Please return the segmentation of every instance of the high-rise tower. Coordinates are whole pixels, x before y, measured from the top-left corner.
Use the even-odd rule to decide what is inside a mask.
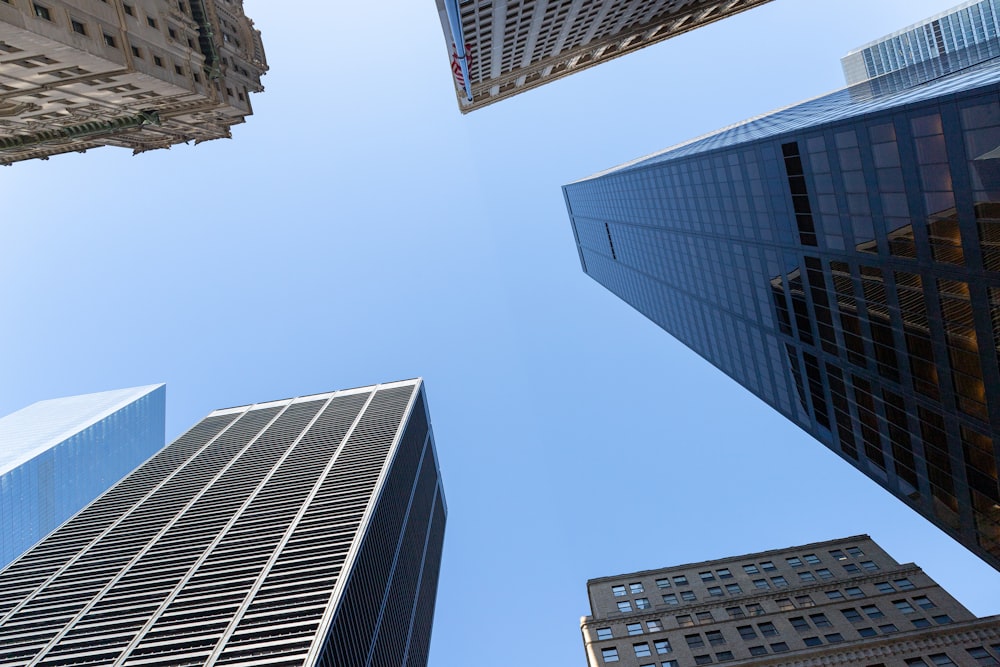
[[[592,614],[580,621],[589,666],[668,667],[721,664],[821,666],[832,665],[903,667],[974,667],[1000,664],[1000,615],[978,619],[913,563],[898,563],[865,535],[796,547],[590,580],[587,585]]]
[[[608,60],[763,4],[771,0],[486,0],[436,0],[452,68],[460,110],[465,113]]]
[[[0,4],[0,165],[108,145],[132,149],[136,153],[177,144],[229,137],[231,125],[242,123],[252,112],[249,94],[263,91],[260,78],[268,69],[259,32],[243,13],[242,0],[3,0]]]
[[[427,658],[446,512],[422,382],[413,380],[217,410],[0,573],[0,639],[5,665],[281,665],[424,666]]]
[[[563,187],[584,271],[1000,570],[1000,363],[1000,60],[985,50],[987,60],[969,66],[968,50],[931,65],[921,61],[843,90],[724,129]],[[998,34],[997,15],[989,0],[973,5],[979,28]]]
[[[165,386],[160,384],[42,401],[0,418],[0,569],[6,565],[162,448],[165,442]]]

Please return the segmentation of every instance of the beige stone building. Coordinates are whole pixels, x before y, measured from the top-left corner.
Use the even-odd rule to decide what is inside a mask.
[[[460,110],[466,113],[572,73],[763,4],[771,0],[436,0],[452,68]],[[468,72],[468,87],[465,80],[466,68]]]
[[[865,535],[796,547],[590,580],[587,586],[592,613],[580,622],[589,667],[687,667],[707,665],[789,667],[971,667],[1000,665],[1000,616],[977,618],[913,563],[900,564]]]
[[[259,32],[244,14],[241,0],[0,0],[0,164],[111,145],[132,149],[136,153],[183,143],[230,137],[230,126],[243,122],[252,112],[249,93],[262,92],[261,77],[268,69]]]

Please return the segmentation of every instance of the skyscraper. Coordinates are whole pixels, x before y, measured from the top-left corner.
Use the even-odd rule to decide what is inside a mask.
[[[0,164],[70,152],[80,152],[103,145],[126,147],[136,153],[192,141],[196,143],[231,136],[229,128],[251,116],[250,93],[264,91],[259,78],[268,70],[259,31],[243,13],[242,0],[3,0],[0,4]]]
[[[0,639],[5,665],[284,665],[419,666],[426,665],[446,513],[422,381],[410,380],[215,411],[26,554],[0,573]]]
[[[951,74],[922,63],[725,129],[565,186],[564,193],[584,271],[994,566],[1000,569],[1000,489],[997,477],[1000,424],[1000,150],[1000,58],[970,65],[960,56],[937,65],[958,67]]]
[[[771,0],[462,0],[436,0],[451,64],[460,110],[465,113],[605,61],[763,4]]]
[[[5,566],[162,448],[165,442],[165,386],[160,384],[42,401],[0,418],[0,568]]]
[[[673,667],[722,663],[815,666],[831,664],[897,667],[974,667],[1000,664],[1000,615],[978,619],[913,563],[898,563],[865,535],[796,547],[590,580],[587,587],[592,613],[580,621],[589,666],[598,667],[611,663],[623,667]]]

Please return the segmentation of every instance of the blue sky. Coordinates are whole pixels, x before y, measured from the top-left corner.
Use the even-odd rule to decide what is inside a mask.
[[[462,117],[454,102],[448,56],[433,2],[313,3],[307,7],[246,0],[246,10],[262,31],[271,69],[248,124],[234,128],[234,139],[133,156],[108,148],[0,169],[3,214],[0,234],[0,415],[45,398],[160,382],[168,385],[168,435],[171,439],[215,408],[418,376],[425,378],[450,512],[431,655],[432,666],[585,665],[577,621],[587,612],[585,581],[590,578],[868,532],[900,561],[915,561],[978,615],[1000,612],[1000,576],[874,484],[581,273],[559,186],[567,182],[750,116],[840,87],[839,57],[854,47],[951,5],[931,0],[780,0]]]

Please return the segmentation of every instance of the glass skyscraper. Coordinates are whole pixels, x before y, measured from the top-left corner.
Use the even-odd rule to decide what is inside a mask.
[[[410,380],[219,410],[213,412],[0,573],[0,649],[3,665],[167,665],[174,667],[218,665],[423,667],[427,661],[446,511],[422,381]]]
[[[165,386],[160,384],[42,401],[0,419],[0,569],[6,565],[162,448],[165,443]]]
[[[1000,59],[987,56],[971,67],[963,57],[905,67],[840,91],[742,123],[564,186],[565,198],[584,271],[1000,570],[1000,491],[997,474],[1000,421]]]

